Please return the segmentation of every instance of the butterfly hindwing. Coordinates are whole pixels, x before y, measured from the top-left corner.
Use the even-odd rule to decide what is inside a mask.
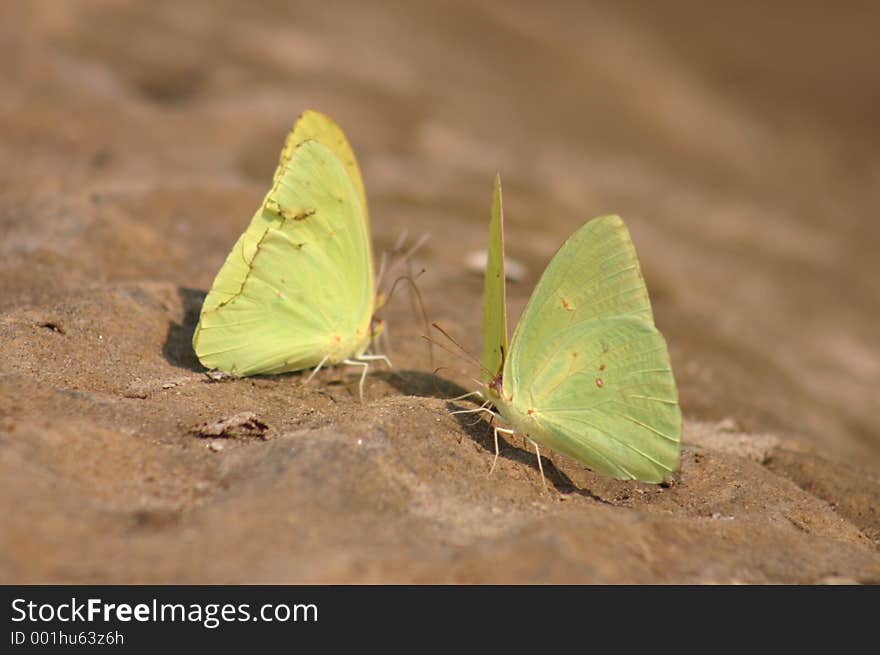
[[[589,321],[575,325],[558,333],[536,356],[541,362],[526,379],[513,381],[510,388],[514,410],[528,436],[584,463],[592,469],[620,478],[659,482],[677,468],[681,419],[665,341],[660,333],[648,323],[631,315]]]

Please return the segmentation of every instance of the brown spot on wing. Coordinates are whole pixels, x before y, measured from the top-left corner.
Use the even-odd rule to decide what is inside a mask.
[[[308,217],[313,215],[317,212],[315,208],[303,209],[297,212],[294,212],[284,207],[275,200],[271,199],[266,202],[265,208],[278,215],[284,220],[290,220],[299,221],[304,220]]]
[[[602,379],[600,378],[596,378],[595,382],[597,387],[602,388],[604,385],[604,383]]]

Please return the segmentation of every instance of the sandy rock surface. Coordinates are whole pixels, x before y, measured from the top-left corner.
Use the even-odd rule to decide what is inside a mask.
[[[35,2],[0,7],[0,172],[0,583],[466,582],[741,583],[880,582],[880,339],[880,279],[876,272],[880,167],[876,146],[876,48],[870,20],[852,9],[829,15],[821,3],[713,10],[682,0],[656,12],[641,3],[387,3]],[[552,252],[587,218],[611,212],[625,216],[638,248],[661,330],[669,343],[685,416],[681,470],[664,486],[620,482],[592,473],[568,458],[543,452],[549,490],[543,491],[534,454],[517,438],[502,442],[499,464],[491,478],[492,436],[485,423],[448,413],[469,404],[444,400],[472,389],[477,369],[422,341],[422,320],[403,291],[386,308],[394,369],[373,368],[360,404],[355,371],[324,370],[306,387],[300,374],[213,381],[196,361],[190,343],[201,303],[214,275],[266,190],[284,136],[298,113],[313,106],[341,123],[361,160],[378,253],[391,248],[402,234],[431,236],[414,263],[429,315],[473,352],[480,350],[481,283],[466,255],[485,247],[492,174],[504,174],[508,251],[526,270],[509,288],[511,318],[515,321]]]

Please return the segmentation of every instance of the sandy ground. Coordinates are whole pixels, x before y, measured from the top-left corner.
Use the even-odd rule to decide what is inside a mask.
[[[801,1],[707,9],[697,2],[647,3],[467,2],[420,3],[33,2],[0,8],[0,468],[0,583],[473,582],[734,583],[880,582],[880,434],[880,279],[876,271],[880,169],[877,145],[877,7],[852,3],[834,13]],[[498,469],[488,478],[493,449],[488,427],[451,416],[447,398],[472,388],[473,367],[438,350],[431,362],[405,293],[387,308],[395,370],[371,375],[361,405],[354,374],[330,370],[306,388],[297,374],[212,383],[189,346],[201,301],[223,259],[266,190],[283,137],[296,116],[308,106],[327,112],[343,125],[360,159],[371,205],[376,251],[390,248],[402,232],[431,237],[415,263],[431,318],[478,352],[481,280],[464,265],[465,254],[485,246],[492,174],[504,174],[508,250],[529,272],[508,290],[515,319],[554,249],[586,219],[612,211],[625,216],[639,250],[660,327],[669,341],[685,418],[682,470],[665,486],[612,481],[551,452],[543,460],[551,491],[542,493],[537,463],[518,438],[503,442]],[[188,432],[193,425],[250,411],[269,427],[263,435],[204,440]]]

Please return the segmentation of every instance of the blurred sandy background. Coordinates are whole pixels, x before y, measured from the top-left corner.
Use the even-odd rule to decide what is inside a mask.
[[[880,283],[875,256],[880,198],[878,30],[880,12],[873,3],[824,3],[570,2],[34,2],[3,3],[0,18],[0,484],[0,582],[749,582],[880,581],[880,434]],[[366,404],[357,403],[351,378],[330,372],[314,387],[301,388],[299,375],[209,384],[188,345],[204,291],[265,192],[285,133],[303,108],[322,110],[342,124],[359,157],[370,203],[377,252],[391,247],[402,232],[431,237],[416,263],[430,315],[474,351],[479,349],[481,279],[465,268],[465,254],[485,246],[492,174],[502,171],[509,251],[529,272],[508,290],[514,320],[554,250],[587,218],[621,213],[636,241],[660,328],[670,345],[686,421],[682,470],[670,486],[611,482],[558,455],[545,458],[553,492],[542,495],[536,462],[517,438],[503,445],[499,468],[490,479],[491,431],[454,420],[444,399],[470,387],[471,369],[441,352],[429,363],[416,317],[402,296],[389,309],[395,371],[370,377]],[[252,410],[271,426],[266,439],[229,439],[218,452],[186,432],[191,424]]]

